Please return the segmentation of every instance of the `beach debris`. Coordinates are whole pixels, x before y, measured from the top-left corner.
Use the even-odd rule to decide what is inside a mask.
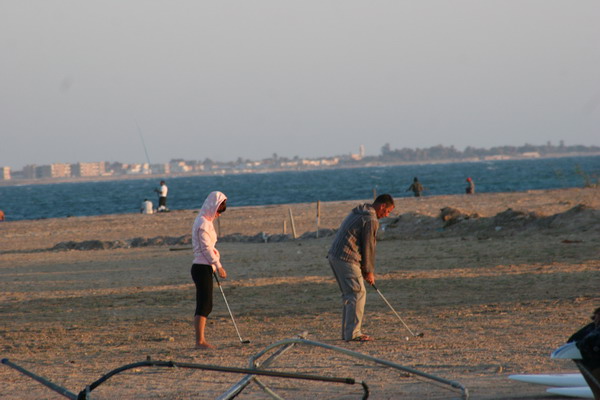
[[[522,227],[526,225],[536,221],[540,219],[540,217],[537,213],[533,212],[528,212],[516,211],[510,208],[496,215],[493,220],[495,225],[505,227],[509,226],[512,227]]]
[[[573,240],[566,239],[562,240],[562,243],[568,244],[579,243],[583,243],[583,240]]]
[[[451,207],[445,207],[440,210],[440,218],[445,222],[444,227],[447,227],[460,222],[469,219],[478,218],[481,216],[477,213],[468,213],[459,209]]]
[[[442,207],[438,218],[411,212],[392,218],[387,218],[381,221],[381,225],[385,227],[385,238],[382,230],[378,235],[378,240],[390,240],[408,238],[436,237],[453,235],[468,236],[477,235],[492,231],[496,234],[503,235],[528,229],[575,230],[581,232],[600,230],[600,211],[582,203],[564,212],[549,216],[543,216],[537,213],[514,210],[510,208],[492,217],[481,217],[477,212],[469,212],[451,207]],[[178,246],[182,250],[191,248],[191,234],[180,236],[161,236],[150,238],[137,237],[125,240],[102,241],[98,240],[70,241],[61,242],[49,249],[40,249],[21,251],[5,251],[1,253],[23,252],[89,250],[100,250],[124,248],[138,248],[154,246]],[[335,229],[320,228],[317,235],[317,231],[305,232],[296,239],[287,234],[270,234],[261,231],[255,235],[245,235],[235,233],[218,238],[222,242],[245,243],[275,243],[293,240],[305,240],[329,237],[335,234]],[[571,239],[562,243],[579,243],[578,239]],[[444,222],[440,228],[439,218]]]

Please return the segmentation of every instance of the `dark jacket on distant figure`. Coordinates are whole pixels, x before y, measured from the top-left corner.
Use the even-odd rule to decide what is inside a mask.
[[[414,181],[407,190],[407,191],[411,191],[413,192],[415,197],[420,197],[424,189],[420,182],[418,181]]]

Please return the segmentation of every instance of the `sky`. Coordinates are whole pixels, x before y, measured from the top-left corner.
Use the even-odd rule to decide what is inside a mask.
[[[471,0],[405,1],[307,0],[297,1],[109,0],[86,2],[75,0],[0,0],[0,164],[17,170],[26,165],[104,161],[165,163],[172,159],[230,161],[240,158],[256,160],[273,156],[310,158],[356,153],[363,144],[367,155],[377,155],[387,142],[393,149],[444,146],[489,148],[493,146],[535,144],[600,145],[600,2],[596,0]]]

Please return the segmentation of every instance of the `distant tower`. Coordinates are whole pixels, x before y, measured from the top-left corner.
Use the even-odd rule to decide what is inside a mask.
[[[365,149],[364,145],[360,145],[359,148],[359,155],[361,159],[364,158],[365,154]]]

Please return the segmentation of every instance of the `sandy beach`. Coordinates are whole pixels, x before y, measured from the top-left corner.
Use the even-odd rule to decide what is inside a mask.
[[[543,387],[507,380],[509,374],[576,372],[572,362],[551,360],[550,352],[565,342],[572,332],[588,322],[592,310],[600,305],[600,188],[574,189],[396,199],[397,206],[391,217],[381,221],[377,254],[376,284],[412,330],[425,333],[422,338],[405,338],[410,334],[373,289],[368,292],[364,330],[376,338],[371,343],[347,343],[340,340],[341,298],[325,256],[332,239],[332,231],[359,201],[321,202],[318,236],[315,203],[274,206],[229,208],[219,221],[221,256],[230,276],[222,284],[242,337],[252,342],[241,345],[218,288],[206,335],[217,349],[205,351],[193,349],[194,286],[190,276],[191,260],[190,233],[196,209],[149,215],[134,214],[8,222],[0,223],[0,358],[6,358],[75,393],[116,367],[148,359],[247,368],[249,358],[270,344],[306,331],[310,340],[349,349],[463,384],[473,399],[555,399]],[[355,378],[370,385],[370,399],[459,398],[460,393],[405,374],[317,348],[299,345],[278,359],[270,368],[287,372]],[[242,375],[177,368],[137,368],[115,376],[92,392],[93,399],[171,399],[216,398],[241,379]],[[361,398],[361,386],[264,378],[260,380],[286,398]],[[0,364],[0,399],[57,399],[65,398],[8,367]],[[268,398],[255,382],[238,397],[244,399]],[[439,210],[451,207],[458,218],[443,222]],[[298,238],[292,238],[292,225]]]

